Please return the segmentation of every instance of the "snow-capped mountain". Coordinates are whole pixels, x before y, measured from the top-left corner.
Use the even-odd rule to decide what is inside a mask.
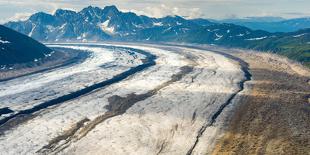
[[[85,8],[78,12],[59,9],[52,15],[41,12],[34,14],[27,21],[11,22],[4,25],[36,39],[43,41],[55,41],[78,40],[82,41],[89,40],[102,40],[114,38],[120,39],[123,37],[135,35],[137,32],[147,28],[151,28],[165,26],[190,25],[196,25],[192,22],[188,21],[181,17],[174,17],[170,16],[158,19],[145,16],[139,16],[134,13],[128,12],[125,13],[120,11],[114,6],[108,6],[102,9],[98,7],[88,6],[90,7]]]
[[[78,12],[59,9],[52,15],[41,12],[34,14],[27,21],[11,22],[4,25],[41,41],[48,41],[52,42],[63,41],[81,41],[114,40],[128,40],[151,41],[181,41],[202,42],[207,41],[207,43],[224,43],[231,40],[246,41],[246,39],[257,38],[262,38],[270,36],[269,33],[261,31],[253,31],[247,28],[238,26],[231,24],[216,24],[203,19],[188,20],[178,16],[169,16],[161,18],[153,18],[141,15],[141,17],[131,12],[121,12],[114,6],[107,6],[103,8],[89,6]]]
[[[0,25],[0,67],[3,68],[4,66],[13,64],[39,60],[41,58],[46,57],[51,55],[52,50],[48,48],[42,44],[27,36],[19,33],[4,26]]]

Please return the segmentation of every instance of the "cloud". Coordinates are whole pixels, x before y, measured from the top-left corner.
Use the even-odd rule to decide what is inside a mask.
[[[143,1],[133,0],[107,0],[103,1],[99,0],[86,1],[80,0],[56,0],[52,1],[48,0],[22,0],[24,1],[16,0],[4,0],[0,2],[0,4],[14,6],[22,7],[33,8],[37,11],[44,11],[49,13],[53,13],[57,9],[61,8],[65,9],[66,8],[70,8],[70,10],[79,10],[89,5],[103,7],[107,5],[116,5],[120,10],[125,11],[131,11],[136,13],[140,15],[146,15],[154,17],[163,17],[169,15],[176,15],[183,16],[189,18],[195,18],[202,17],[203,15],[201,8],[197,7],[197,4],[203,4],[207,1],[214,1],[212,0],[193,0],[192,3],[185,0],[172,0],[168,1],[160,0],[147,0]],[[220,0],[220,2],[226,2],[232,0]]]
[[[203,17],[203,15],[204,15],[200,9],[201,8],[181,8],[176,6],[172,6],[163,4],[160,5],[152,6],[145,7],[144,9],[140,10],[136,10],[132,9],[128,11],[134,12],[140,15],[145,15],[153,17],[164,17],[170,15],[176,15],[181,16],[192,19],[192,18],[196,18]],[[124,11],[126,11],[125,9]]]
[[[49,13],[53,13],[56,9],[63,8],[70,8],[70,10],[79,10],[90,5],[95,6],[102,7],[109,5],[115,5],[122,11],[129,11],[134,12],[140,15],[146,15],[154,17],[163,17],[169,15],[177,15],[189,18],[213,18],[217,19],[231,17],[263,16],[299,17],[304,16],[309,16],[310,12],[309,11],[310,0],[297,0],[293,1],[287,0],[279,0],[275,1],[265,0],[189,0],[123,0],[93,0],[89,1],[81,0],[0,0],[0,21],[14,15],[15,18],[15,13],[20,12],[24,14],[23,12],[37,12],[41,11]],[[294,14],[294,12],[301,12],[298,14]]]
[[[11,21],[20,21],[27,20],[33,13],[26,12],[24,13],[15,13],[15,15],[11,17],[1,20],[0,21],[1,24]]]

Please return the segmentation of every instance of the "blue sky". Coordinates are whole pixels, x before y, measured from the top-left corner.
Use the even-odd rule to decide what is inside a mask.
[[[160,17],[168,15],[177,15],[184,16],[188,18],[199,18],[197,17],[218,19],[238,17],[261,16],[278,16],[286,18],[306,17],[310,17],[310,0],[88,0],[90,1],[84,0],[0,0],[0,23],[3,23],[7,21],[23,19],[36,12],[42,11],[45,12],[52,13],[59,8],[63,8],[78,11],[85,7],[90,5],[94,6],[103,7],[107,5],[116,5],[121,11],[131,11],[140,14],[156,17]]]

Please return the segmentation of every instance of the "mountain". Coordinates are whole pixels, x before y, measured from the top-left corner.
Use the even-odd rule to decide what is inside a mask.
[[[288,56],[305,64],[309,64],[308,54],[309,52],[309,37],[293,37],[304,31],[307,35],[309,29],[293,33],[273,33],[262,30],[254,30],[247,27],[229,23],[218,23],[204,19],[193,19],[189,20],[179,16],[169,16],[161,18],[153,18],[141,15],[141,17],[131,12],[121,12],[114,6],[107,6],[103,8],[89,6],[78,12],[67,10],[58,9],[53,15],[40,12],[33,15],[26,21],[12,22],[7,23],[4,25],[43,42],[86,41],[102,41],[106,40],[123,41],[132,41],[171,42],[183,42],[188,43],[211,44],[229,47],[249,48],[266,51],[273,51],[280,54]],[[285,20],[278,18],[266,17],[264,18],[250,18],[244,20],[258,24],[257,21],[263,21],[267,23],[280,23],[277,26],[286,25],[292,29],[307,27],[309,22],[307,18],[303,19]]]
[[[52,15],[41,12],[34,14],[27,21],[11,22],[4,25],[41,41],[48,41],[52,42],[63,41],[86,41],[109,40],[118,40],[161,41],[179,41],[194,42],[216,44],[225,44],[232,41],[241,43],[248,39],[261,38],[271,36],[271,34],[267,32],[250,30],[250,29],[232,24],[217,24],[204,19],[198,19],[188,20],[178,16],[169,16],[161,18],[152,18],[145,16],[139,16],[131,12],[121,12],[114,6],[107,6],[103,8],[89,6],[77,12],[59,9]],[[190,36],[196,36],[194,38]]]
[[[243,26],[250,28],[254,30],[264,30],[270,32],[290,32],[297,31],[301,29],[303,29],[310,28],[310,18],[299,18],[286,20],[284,19],[273,17],[274,18],[271,17],[267,18],[255,18],[235,19],[227,19],[218,21],[218,22],[223,23],[231,23]]]
[[[4,25],[29,36],[42,41],[60,41],[75,40],[79,41],[96,40],[119,39],[131,35],[135,35],[139,31],[147,28],[151,28],[165,26],[187,25],[193,27],[197,25],[195,23],[178,16],[170,16],[162,18],[150,18],[146,16],[139,16],[131,12],[121,12],[114,6],[108,6],[102,9],[98,7],[88,6],[90,7],[85,8],[78,12],[59,9],[52,15],[41,12],[34,14],[27,21],[11,22]]]
[[[53,51],[42,44],[27,36],[19,33],[4,26],[0,25],[0,66],[7,65],[11,65],[13,64],[34,61],[47,56]]]

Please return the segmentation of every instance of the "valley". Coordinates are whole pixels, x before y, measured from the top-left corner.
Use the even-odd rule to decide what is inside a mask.
[[[13,0],[0,2],[0,155],[167,155],[310,155],[310,27],[309,0],[290,1],[232,0],[195,1],[177,0],[162,1],[158,0],[144,1],[132,0],[94,1],[76,0],[72,1],[62,0],[53,1],[37,0]]]
[[[87,53],[87,57],[77,63],[0,82],[1,115],[0,120],[0,154],[212,154],[229,153],[233,154],[270,153],[281,153],[281,151],[300,154],[309,152],[309,130],[307,129],[309,109],[309,81],[310,73],[308,69],[278,56],[232,49],[217,48],[213,46],[205,46],[166,44],[151,44],[111,42],[109,43],[58,43],[46,44],[52,49],[63,49]],[[278,123],[274,125],[260,117],[270,117],[273,121]],[[277,106],[276,111],[270,112],[269,105]],[[283,75],[275,80],[272,75]],[[290,109],[290,116],[285,113],[286,109]],[[291,144],[295,144],[293,148],[287,148]],[[271,137],[270,133],[278,133]],[[298,116],[300,121],[294,121]],[[267,106],[255,107],[263,104]],[[282,94],[293,94],[286,96]],[[284,102],[283,100],[295,102]],[[266,128],[259,127],[271,126]]]

